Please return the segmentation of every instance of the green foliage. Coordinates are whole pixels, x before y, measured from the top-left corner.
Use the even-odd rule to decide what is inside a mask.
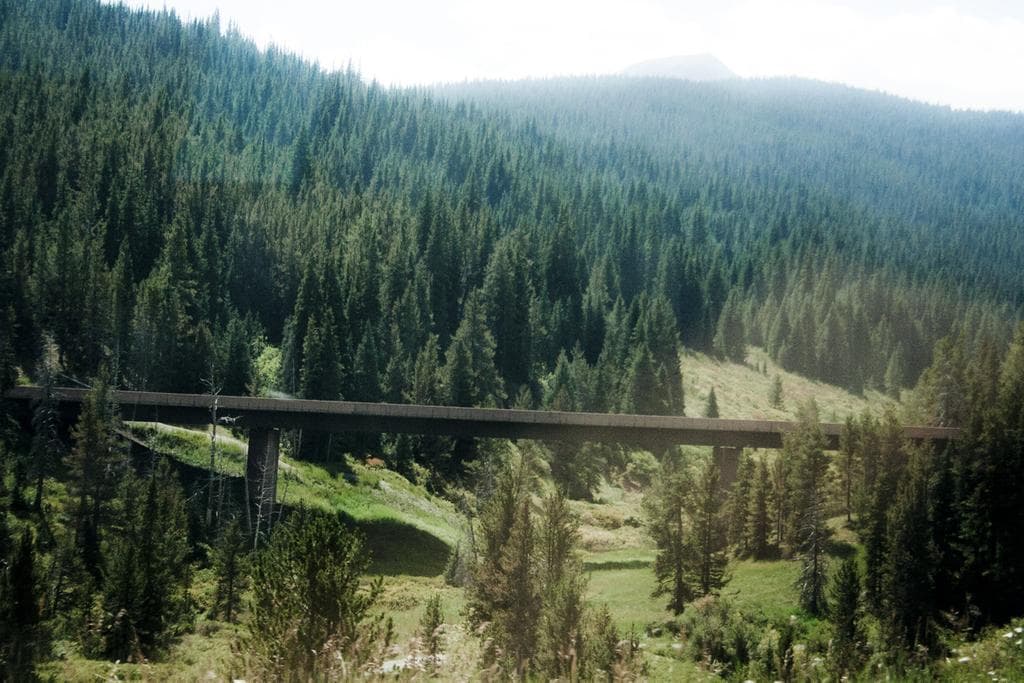
[[[130,471],[124,475],[118,493],[118,522],[113,528],[107,548],[102,594],[103,620],[103,652],[113,659],[137,660],[154,656],[177,634],[188,616],[187,582],[188,578],[188,532],[183,493],[166,460],[161,459],[146,479],[140,479]]]
[[[30,531],[25,529],[17,546],[12,555],[0,554],[0,666],[5,678],[11,680],[27,680],[34,677],[34,666],[37,660],[45,654],[47,645],[47,631],[42,622],[40,580],[34,539]]]
[[[718,593],[729,580],[725,570],[728,562],[727,547],[728,521],[722,513],[724,495],[721,487],[719,466],[713,459],[709,459],[702,466],[696,479],[687,510],[692,525],[691,538],[692,549],[688,570],[689,578],[696,596],[704,596]]]
[[[443,633],[444,617],[440,595],[435,593],[428,600],[419,624],[419,630],[418,634],[426,655],[430,658],[430,662],[435,662],[444,649],[444,637]]]
[[[783,402],[783,388],[781,376],[777,373],[773,378],[768,397],[769,405],[774,408],[781,409]]]
[[[601,614],[591,625],[585,597],[587,582],[576,548],[579,541],[579,521],[560,492],[544,497],[538,522],[531,510],[531,477],[524,457],[509,463],[500,463],[494,475],[493,488],[481,511],[480,524],[481,552],[469,590],[470,619],[481,626],[490,643],[485,656],[503,671],[520,678],[541,675],[547,678],[568,678],[611,671],[623,662],[617,649],[614,628]]]
[[[793,462],[794,481],[792,523],[792,537],[801,559],[802,570],[799,580],[800,604],[809,614],[822,615],[827,611],[826,591],[827,569],[826,546],[830,533],[826,523],[829,461],[824,451],[825,443],[818,420],[817,407],[812,401],[801,410],[801,419],[797,430],[783,436],[784,447],[782,457]]]
[[[687,490],[692,484],[684,466],[670,455],[663,460],[661,473],[657,481],[644,497],[644,509],[647,519],[648,531],[659,549],[653,567],[657,582],[654,596],[669,594],[669,600],[666,607],[676,614],[681,613],[686,605],[695,595],[688,574],[691,552],[687,514],[688,499]]]
[[[448,404],[462,406],[501,406],[505,399],[501,379],[494,364],[495,352],[494,338],[487,326],[480,294],[473,291],[466,304],[463,318],[446,353],[446,362],[442,371],[444,397]]]
[[[714,388],[712,386],[707,398],[704,410],[704,417],[711,418],[718,418],[719,416],[718,406]]]
[[[245,641],[245,652],[250,670],[258,676],[280,680],[305,680],[311,677],[328,677],[358,671],[380,655],[391,640],[390,622],[373,613],[382,590],[380,579],[364,588],[361,581],[369,562],[362,541],[335,515],[300,507],[283,523],[277,526],[269,544],[253,558],[249,634]]]
[[[750,554],[755,559],[767,559],[772,555],[770,507],[771,487],[769,468],[765,456],[760,456],[757,461],[748,505],[746,537]]]
[[[830,654],[831,662],[838,675],[855,674],[861,667],[865,637],[861,622],[862,615],[861,602],[861,583],[859,565],[856,558],[848,558],[841,563],[833,578],[831,587],[829,615],[834,631]]]
[[[211,612],[212,616],[221,618],[228,622],[234,621],[242,601],[242,595],[248,584],[248,558],[246,554],[248,543],[242,528],[240,517],[236,516],[223,526],[214,551],[213,564],[216,576],[216,587]]]
[[[98,578],[100,573],[100,558],[99,537],[106,523],[121,471],[125,468],[124,454],[119,451],[113,433],[118,421],[111,398],[106,376],[101,374],[84,398],[78,421],[72,433],[74,444],[69,464],[72,492],[77,500],[74,504],[72,519],[76,544],[88,571]]]
[[[746,354],[746,337],[737,296],[731,291],[718,320],[714,341],[714,348],[719,357],[740,363],[744,362]]]

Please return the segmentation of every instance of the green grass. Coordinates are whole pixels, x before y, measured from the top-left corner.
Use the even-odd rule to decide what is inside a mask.
[[[650,567],[638,567],[634,568],[610,569],[587,572],[589,581],[587,595],[590,602],[597,605],[606,604],[620,632],[625,633],[631,630],[643,632],[645,626],[651,623],[662,623],[671,618],[671,613],[664,608],[668,598],[664,596],[655,598],[651,595],[655,587],[655,580],[653,572]]]
[[[450,502],[432,495],[395,472],[367,467],[358,462],[349,462],[345,471],[333,471],[323,466],[281,456],[277,494],[278,503],[292,507],[300,504],[342,514],[362,531],[373,558],[372,571],[389,575],[433,576],[443,572],[449,550],[461,537],[463,521]],[[209,468],[209,432],[161,424],[128,423],[132,433],[151,448],[193,467]],[[217,471],[228,476],[241,477],[244,470],[246,443],[220,431],[218,437]]]
[[[841,422],[848,415],[857,415],[867,408],[879,414],[884,406],[892,403],[892,399],[876,391],[868,391],[860,397],[837,387],[787,372],[775,364],[764,350],[749,346],[746,365],[720,361],[705,354],[687,351],[682,356],[682,369],[687,416],[702,416],[709,390],[714,387],[721,418],[737,418],[783,420],[795,420],[798,407],[812,397],[817,402],[822,421]],[[783,387],[783,405],[779,409],[769,406],[769,393],[775,373],[781,376]],[[763,374],[754,368],[767,364],[767,373]]]
[[[772,561],[761,561],[739,560],[731,563],[729,568],[732,578],[722,591],[722,596],[744,611],[760,611],[768,618],[781,620],[799,612],[796,582],[799,572],[799,562],[784,560]]]
[[[287,506],[302,504],[341,513],[362,531],[373,558],[371,573],[386,575],[381,607],[394,621],[397,643],[402,647],[415,636],[427,599],[439,594],[447,624],[464,623],[465,591],[444,585],[441,577],[449,550],[462,537],[464,521],[449,502],[432,496],[422,487],[390,471],[369,468],[351,459],[344,470],[281,456],[277,501]],[[668,596],[651,597],[655,584],[652,565],[656,550],[642,525],[641,493],[605,481],[596,493],[594,503],[574,501],[572,507],[581,520],[581,557],[589,580],[587,595],[592,606],[606,603],[621,634],[636,633],[641,639],[652,680],[708,680],[714,676],[678,656],[678,641],[666,630],[658,638],[646,635],[646,626],[668,623],[674,616],[664,608]],[[812,396],[817,400],[823,420],[838,420],[889,400],[872,392],[862,397],[781,371],[758,349],[751,349],[747,365],[722,363],[702,354],[687,353],[682,360],[689,416],[700,414],[708,391],[714,385],[722,417],[778,419],[794,419],[798,404]],[[778,621],[794,615],[813,630],[822,624],[799,611],[795,583],[799,567],[796,561],[731,561],[731,580],[721,594],[739,608]],[[219,675],[229,670],[230,630],[203,621],[199,631],[209,631],[206,641],[198,634],[187,636],[171,653],[168,663],[147,668],[120,667],[115,674],[126,678],[197,679],[214,669]],[[209,466],[209,432],[162,425],[132,424],[132,430],[150,446],[196,468]],[[219,431],[217,469],[228,476],[240,477],[244,469],[246,444],[224,430]],[[112,665],[72,659],[50,670],[56,678],[84,679],[109,676]],[[857,548],[857,539],[838,518],[830,521],[837,551],[846,553]],[[783,378],[784,404],[780,411],[767,406],[771,381],[777,371]],[[704,455],[707,449],[685,447],[689,456]],[[768,363],[766,376],[753,368]],[[72,677],[68,666],[84,667]]]

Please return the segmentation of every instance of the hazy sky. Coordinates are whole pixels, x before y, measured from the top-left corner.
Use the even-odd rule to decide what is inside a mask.
[[[499,2],[476,0],[128,0],[128,5],[173,8],[183,17],[205,17],[219,9],[223,29],[231,22],[262,46],[272,42],[319,61],[325,67],[344,67],[350,60],[364,76],[389,84],[420,84],[468,79],[611,73],[637,61],[682,54],[711,52],[742,77],[792,75],[841,82],[961,108],[1024,110],[1024,1],[1018,0],[906,0],[522,0]]]

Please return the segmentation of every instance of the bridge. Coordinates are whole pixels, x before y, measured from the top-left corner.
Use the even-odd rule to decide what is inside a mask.
[[[726,483],[734,478],[741,448],[782,448],[784,435],[798,429],[798,422],[725,419],[417,405],[146,392],[116,390],[111,392],[123,420],[191,425],[210,425],[215,400],[217,422],[249,430],[246,478],[254,496],[271,497],[275,492],[280,429],[297,429],[332,432],[405,433],[470,438],[497,438],[633,444],[657,452],[674,445],[713,446]],[[931,441],[940,446],[959,437],[958,428],[905,426],[902,435],[912,442]],[[63,387],[52,389],[60,411],[70,419],[75,415],[88,390]],[[43,399],[43,388],[25,386],[9,390],[4,398],[30,405]],[[826,423],[820,426],[829,449],[838,449],[842,424]],[[266,481],[268,471],[273,480]]]

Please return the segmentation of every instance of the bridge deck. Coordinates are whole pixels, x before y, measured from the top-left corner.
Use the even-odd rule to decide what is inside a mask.
[[[256,428],[309,429],[336,432],[376,432],[478,437],[630,443],[656,447],[678,444],[742,447],[781,448],[783,434],[795,430],[797,423],[782,421],[719,419],[637,415],[471,408],[462,407],[222,396],[217,398],[219,418],[230,418],[237,427]],[[126,420],[198,425],[210,423],[211,395],[123,391],[113,391],[113,399],[119,404],[122,417]],[[904,426],[904,436],[913,441],[929,440],[942,443],[959,437],[959,429]],[[57,388],[55,392],[63,409],[74,410],[87,392],[79,388]],[[7,399],[28,402],[41,399],[43,391],[37,387],[18,387],[7,392]],[[830,448],[837,448],[842,425],[825,423],[821,426]]]

